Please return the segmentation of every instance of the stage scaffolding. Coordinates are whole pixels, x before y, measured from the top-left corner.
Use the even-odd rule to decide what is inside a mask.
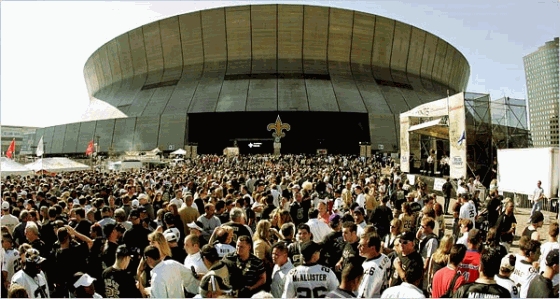
[[[492,169],[497,157],[497,149],[512,148],[522,148],[531,147],[530,137],[527,122],[526,100],[505,97],[492,101],[489,94],[465,92],[465,99],[467,146],[467,176],[473,176],[480,175],[482,181],[487,185],[496,176]],[[448,154],[449,140],[445,139],[439,139],[425,135],[421,135],[420,143],[422,162],[429,156],[429,150],[436,148],[438,162],[444,154]],[[423,121],[431,121],[430,117]]]

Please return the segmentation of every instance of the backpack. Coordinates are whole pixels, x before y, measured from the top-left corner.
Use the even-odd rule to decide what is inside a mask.
[[[437,235],[436,235],[433,233],[432,233],[428,235],[420,242],[416,244],[418,244],[417,248],[416,248],[418,253],[421,253],[424,248],[427,244],[429,240],[433,239],[437,239]]]

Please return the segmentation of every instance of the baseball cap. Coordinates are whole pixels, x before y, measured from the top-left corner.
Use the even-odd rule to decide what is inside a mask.
[[[133,210],[131,210],[129,216],[130,218],[134,217],[138,217],[137,218],[141,215],[139,215],[139,211],[135,209]]]
[[[200,291],[206,291],[204,292],[213,291],[217,291],[218,289],[223,292],[229,292],[231,291],[231,287],[227,285],[224,281],[222,277],[219,276],[216,272],[212,270],[206,273],[201,280],[199,287]]]
[[[541,211],[536,211],[532,214],[531,219],[531,223],[537,223],[543,221],[544,221],[544,216]]]
[[[552,266],[556,264],[559,264],[559,249],[554,249],[547,254],[546,259],[546,265],[551,267]]]
[[[9,202],[5,201],[3,202],[2,202],[1,206],[2,210],[9,210],[10,206]]]
[[[363,208],[359,206],[357,207],[352,211],[357,212],[358,212],[362,214],[363,215],[365,215],[365,212]]]
[[[27,250],[25,254],[25,259],[27,263],[31,263],[40,264],[46,260],[45,258],[41,257],[39,252],[38,250],[34,248],[31,248]]]
[[[316,243],[312,241],[308,241],[310,242],[306,242],[301,245],[301,253],[306,261],[310,260],[314,253],[319,251],[321,250],[321,246],[320,246]]]
[[[515,269],[516,256],[512,254],[508,254],[502,258],[500,266],[500,269],[504,269],[511,272]]]
[[[92,277],[89,274],[85,273],[80,276],[77,281],[73,284],[74,288],[77,288],[81,286],[89,286],[97,279]]]
[[[165,223],[173,223],[174,219],[173,214],[171,212],[167,212],[165,213],[163,218]]]
[[[139,205],[137,211],[138,209],[139,213],[146,213],[147,211],[147,210],[144,205]]]
[[[415,240],[415,236],[414,233],[409,231],[410,232],[405,232],[399,235],[398,238],[402,240],[410,241],[414,241]]]
[[[165,238],[167,242],[177,242],[178,240],[178,236],[175,231],[171,230],[172,229],[168,229],[163,232]]]
[[[201,222],[197,221],[195,221],[188,223],[187,226],[192,229],[196,229],[200,231],[203,231],[203,227],[202,229],[203,224]]]
[[[294,184],[292,187],[292,189],[301,189],[301,188],[298,184]]]
[[[341,222],[340,221],[341,217],[339,216],[341,215],[335,214],[331,214],[329,218],[329,222],[334,224],[335,223]]]
[[[132,200],[131,205],[132,208],[135,209],[139,207],[139,201],[137,199],[133,199],[135,200]]]

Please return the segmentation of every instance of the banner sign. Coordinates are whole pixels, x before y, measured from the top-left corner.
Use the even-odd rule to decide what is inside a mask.
[[[465,107],[463,92],[449,97],[449,133],[450,153],[449,157],[450,171],[450,177],[453,179],[457,179],[461,177],[465,177],[467,172],[467,139],[466,130]]]

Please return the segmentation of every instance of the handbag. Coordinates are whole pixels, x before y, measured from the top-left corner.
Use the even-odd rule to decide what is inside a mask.
[[[451,298],[452,292],[457,279],[458,279],[461,274],[461,273],[457,271],[450,284],[445,294],[444,294],[439,298]]]

